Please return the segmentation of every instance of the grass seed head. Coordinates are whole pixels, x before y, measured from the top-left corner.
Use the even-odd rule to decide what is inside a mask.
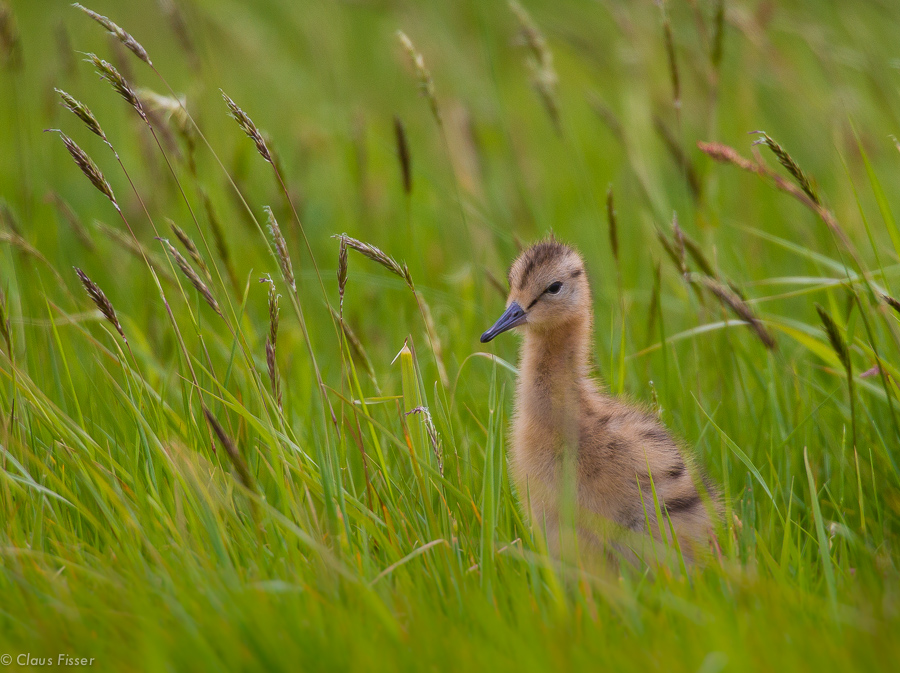
[[[0,289],[0,332],[6,345],[8,357],[12,357],[11,325],[6,297],[1,287]]]
[[[377,263],[403,279],[407,283],[409,287],[413,287],[411,276],[406,265],[401,265],[378,248],[348,236],[345,234],[336,237],[341,239],[342,243],[351,248],[359,252],[369,259]]]
[[[115,328],[123,340],[127,343],[127,339],[117,317],[114,307],[97,284],[93,281],[78,267],[73,267],[87,293],[90,298],[95,305],[108,322]]]
[[[394,126],[398,157],[400,162],[401,172],[405,194],[410,194],[412,190],[411,156],[407,137],[404,126],[400,118],[394,115]]]
[[[169,225],[177,239],[179,240],[193,261],[200,269],[209,281],[213,280],[211,274],[204,260],[192,239],[173,221],[167,218]]]
[[[697,145],[700,150],[712,158],[712,159],[721,163],[728,163],[753,173],[759,173],[761,169],[757,164],[750,160],[743,157],[733,148],[724,144],[715,142],[710,143],[700,141]]]
[[[250,118],[225,92],[220,89],[220,91],[232,117],[248,137],[254,142],[259,153],[270,164],[274,165],[274,161],[263,135]]]
[[[152,63],[146,51],[141,44],[128,33],[108,18],[93,11],[85,7],[78,3],[73,3],[73,7],[82,11],[102,26],[143,62],[152,67]]]
[[[710,277],[701,276],[699,282],[717,297],[721,303],[728,307],[742,320],[749,323],[765,347],[771,350],[777,346],[775,340],[756,315],[752,308],[734,291],[729,287]]]
[[[249,469],[244,459],[241,455],[236,445],[209,409],[204,404],[203,409],[204,413],[211,427],[225,450],[235,469],[239,481],[243,486],[249,490],[255,490],[255,482]]]
[[[889,295],[883,294],[882,297],[885,302],[899,314],[900,314],[900,301]]]
[[[347,245],[345,239],[341,236],[340,243],[338,261],[337,277],[339,289],[340,303],[340,315],[343,316],[343,304],[345,289],[348,278],[348,258]]]
[[[92,63],[100,77],[108,82],[119,95],[128,103],[133,107],[145,123],[149,124],[149,120],[140,98],[125,78],[113,65],[92,53],[87,55],[88,62]]]
[[[224,316],[219,306],[217,301],[209,288],[202,280],[188,262],[174,246],[166,239],[158,238],[166,247],[180,269],[185,276],[207,303],[218,315],[224,319]]]
[[[609,229],[609,234],[611,250],[617,264],[619,260],[619,246],[616,211],[615,211],[612,185],[610,184],[607,191],[606,206]]]
[[[820,304],[816,303],[815,308],[822,322],[830,343],[838,358],[848,373],[851,371],[851,361],[849,349],[840,329],[834,320]]]
[[[58,93],[62,100],[65,107],[79,118],[91,132],[98,136],[105,142],[109,142],[99,123],[89,108],[66,92],[60,89],[53,89]]]
[[[416,73],[420,89],[422,93],[428,100],[431,111],[438,124],[442,124],[442,120],[436,96],[436,90],[432,76],[425,64],[424,58],[407,35],[402,31],[398,30],[396,34],[401,44],[408,56]]]
[[[664,32],[664,38],[671,83],[672,85],[674,106],[677,109],[681,107],[681,88],[679,71],[677,63],[676,53],[673,33],[670,20],[668,16],[665,12],[664,4],[660,2],[660,7],[663,8],[664,16],[663,24]]]
[[[269,229],[275,245],[277,258],[282,274],[284,281],[290,286],[293,291],[296,291],[296,283],[291,261],[288,250],[286,241],[275,218],[271,208],[267,206],[264,209],[267,215]]]
[[[57,132],[64,143],[68,151],[76,164],[95,187],[97,189],[108,198],[117,210],[119,210],[119,206],[111,187],[100,170],[88,155],[70,138],[60,130],[56,129],[49,130]]]
[[[817,205],[821,205],[821,201],[811,180],[786,150],[779,144],[763,131],[754,131],[753,133],[763,136],[755,141],[753,145],[763,144],[767,146],[773,153],[781,165],[792,175],[806,195]]]

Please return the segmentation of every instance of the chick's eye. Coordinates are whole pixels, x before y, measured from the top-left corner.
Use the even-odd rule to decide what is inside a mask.
[[[562,287],[562,282],[557,281],[548,286],[545,292],[549,294],[558,294]]]

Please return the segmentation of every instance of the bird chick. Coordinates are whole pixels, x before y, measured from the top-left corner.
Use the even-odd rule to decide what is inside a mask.
[[[576,529],[579,549],[615,557],[613,549],[630,560],[646,555],[648,539],[654,549],[672,548],[671,529],[675,530],[678,546],[686,559],[693,559],[707,544],[711,531],[710,510],[716,511],[716,496],[708,486],[701,489],[710,497],[702,498],[695,483],[698,473],[664,426],[649,412],[604,394],[590,375],[591,340],[593,319],[591,291],[581,256],[571,248],[552,240],[532,245],[517,258],[509,272],[510,291],[505,312],[480,338],[483,343],[514,327],[523,330],[510,451],[510,469],[520,499],[531,522],[544,527],[551,552],[560,553],[568,531]]]

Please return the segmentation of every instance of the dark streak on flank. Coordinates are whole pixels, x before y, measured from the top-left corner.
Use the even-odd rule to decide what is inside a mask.
[[[701,502],[698,494],[695,492],[688,495],[675,497],[665,501],[664,505],[667,511],[671,514],[692,509]]]

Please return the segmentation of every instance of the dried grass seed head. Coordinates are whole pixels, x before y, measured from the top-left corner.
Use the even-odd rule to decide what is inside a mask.
[[[78,267],[73,267],[88,295],[97,308],[109,323],[114,327],[125,342],[127,343],[127,339],[116,314],[114,307],[97,284],[93,281]]]
[[[110,63],[100,58],[95,54],[89,53],[87,57],[88,62],[92,63],[100,77],[110,83],[114,90],[128,103],[133,107],[145,123],[149,124],[147,114],[139,97],[123,75]]]
[[[411,276],[406,265],[401,265],[378,248],[374,246],[343,234],[335,237],[340,239],[349,247],[359,252],[371,260],[381,265],[404,280],[411,289],[413,286]]]
[[[766,133],[763,131],[754,131],[750,133],[762,135],[752,145],[762,144],[767,146],[773,153],[781,165],[792,175],[806,195],[817,205],[821,205],[821,201],[811,180],[786,150]]]
[[[849,349],[840,329],[834,320],[820,304],[816,303],[815,308],[822,322],[830,343],[837,356],[841,363],[849,373],[851,370],[851,361]]]
[[[89,156],[69,137],[59,129],[47,129],[59,134],[67,149],[76,164],[95,187],[109,199],[118,211],[120,209],[111,187],[100,170]]]
[[[82,11],[102,26],[142,61],[152,68],[152,63],[144,47],[132,36],[108,18],[93,11],[85,7],[78,3],[73,3],[73,7]]]
[[[201,270],[208,280],[212,280],[211,274],[204,260],[192,239],[171,219],[166,218],[169,225],[173,233],[183,246],[193,261]]]
[[[285,282],[290,286],[293,291],[296,291],[296,283],[291,261],[286,242],[271,208],[267,206],[263,208],[267,214],[268,226],[273,239],[276,250],[277,259]]]
[[[180,269],[197,291],[217,314],[224,319],[224,316],[216,300],[208,286],[201,279],[193,268],[177,249],[172,246],[168,239],[158,238],[166,247]]]
[[[229,110],[230,114],[247,136],[254,142],[259,153],[267,162],[274,165],[274,161],[263,135],[256,126],[252,120],[224,91],[220,89],[223,98]]]
[[[772,336],[762,323],[750,306],[733,290],[727,286],[708,276],[700,276],[700,282],[741,319],[750,324],[765,347],[770,350],[775,348],[777,344]]]
[[[6,354],[11,357],[12,353],[11,324],[6,297],[1,287],[0,289],[0,333],[5,341],[8,353]]]
[[[98,121],[88,107],[63,90],[58,89],[54,89],[61,98],[65,107],[79,118],[91,132],[99,137],[108,144],[108,140]]]
[[[228,435],[222,426],[209,409],[204,404],[203,408],[204,414],[217,437],[225,450],[237,473],[238,479],[244,487],[250,490],[255,490],[255,483],[251,473],[246,463],[233,440]]]

